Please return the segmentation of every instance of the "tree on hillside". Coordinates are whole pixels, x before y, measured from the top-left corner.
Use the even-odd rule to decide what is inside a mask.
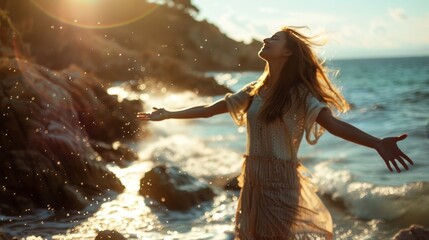
[[[191,0],[167,0],[166,2],[167,4],[171,4],[177,8],[191,15],[200,13],[199,12],[199,9],[194,5],[193,5]]]

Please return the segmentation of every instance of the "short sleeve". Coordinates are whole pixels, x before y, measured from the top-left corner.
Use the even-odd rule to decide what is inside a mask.
[[[252,97],[251,97],[250,93],[253,88],[253,87],[256,82],[252,82],[233,94],[229,93],[225,95],[224,99],[226,103],[228,111],[230,114],[235,123],[239,126],[241,126],[245,124],[245,115],[249,106],[251,102]]]
[[[320,112],[323,108],[327,108],[329,107],[325,103],[321,102],[313,96],[308,96],[307,101],[305,106],[306,108],[304,128],[305,132],[305,137],[307,142],[312,145],[316,144],[318,140],[324,132],[326,130],[316,122],[317,117]]]

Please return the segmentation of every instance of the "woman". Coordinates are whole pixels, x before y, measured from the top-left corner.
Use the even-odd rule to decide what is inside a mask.
[[[332,116],[331,110],[346,112],[350,107],[339,91],[333,86],[311,48],[313,44],[310,39],[293,28],[284,28],[271,37],[263,40],[264,44],[259,53],[259,57],[266,61],[265,70],[257,82],[253,82],[234,94],[228,94],[222,99],[210,105],[193,107],[178,111],[168,111],[162,108],[156,108],[150,113],[138,113],[138,119],[157,121],[172,118],[191,118],[210,117],[214,115],[229,112],[237,125],[247,125],[247,143],[245,159],[239,181],[241,189],[236,216],[236,239],[333,239],[331,216],[302,173],[303,169],[297,157],[299,146],[304,135],[309,144],[315,144],[325,129],[331,133],[346,140],[375,149],[384,161],[392,173],[392,165],[397,172],[401,172],[399,164],[408,171],[407,162],[413,166],[413,161],[398,148],[397,142],[406,138],[406,135],[380,139],[372,136]]]

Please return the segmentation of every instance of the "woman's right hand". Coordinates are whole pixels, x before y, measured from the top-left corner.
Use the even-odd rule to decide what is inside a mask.
[[[153,107],[154,111],[149,113],[142,112],[138,112],[137,114],[137,118],[140,120],[147,121],[159,121],[164,120],[168,118],[168,114],[169,112],[163,108],[159,108]]]
[[[414,165],[414,162],[404,153],[398,148],[397,142],[404,140],[407,136],[407,134],[404,134],[398,137],[390,137],[381,139],[376,145],[375,148],[378,153],[382,157],[390,171],[393,172],[391,165],[393,165],[398,173],[402,172],[398,166],[398,162],[403,166],[405,170],[409,169],[406,162],[410,165]]]

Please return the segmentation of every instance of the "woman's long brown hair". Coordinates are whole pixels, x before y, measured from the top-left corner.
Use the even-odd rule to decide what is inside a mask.
[[[286,46],[292,53],[282,68],[279,79],[270,82],[273,83],[268,90],[267,96],[258,116],[263,119],[266,123],[270,123],[282,117],[285,112],[289,111],[293,104],[304,104],[310,93],[320,101],[327,103],[330,109],[335,109],[339,112],[345,112],[349,109],[349,105],[340,92],[331,82],[327,75],[325,68],[313,52],[312,47],[319,44],[312,42],[311,38],[300,33],[293,27],[283,27],[282,30],[286,37]],[[268,62],[265,70],[251,93],[252,95],[257,94],[264,85],[269,77],[268,70]],[[301,89],[306,89],[303,93]]]

